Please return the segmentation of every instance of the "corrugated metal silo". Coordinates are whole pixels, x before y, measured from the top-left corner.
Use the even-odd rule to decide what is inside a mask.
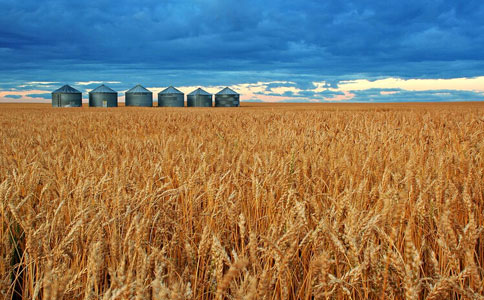
[[[82,93],[68,85],[65,85],[60,88],[52,92],[52,107],[82,107]]]
[[[90,92],[89,93],[89,106],[92,107],[117,107],[118,105],[118,93],[103,84]]]
[[[153,99],[152,92],[150,91],[138,84],[134,87],[126,92],[125,95],[125,105],[128,106],[133,106],[152,107],[153,105]]]
[[[190,107],[212,107],[212,94],[209,93],[200,88],[199,88],[187,95],[187,106]]]
[[[227,87],[216,94],[215,95],[215,106],[218,107],[239,107],[240,105],[240,94],[237,93],[231,89]]]
[[[183,107],[184,105],[184,95],[181,91],[171,86],[158,93],[158,106],[161,107]]]

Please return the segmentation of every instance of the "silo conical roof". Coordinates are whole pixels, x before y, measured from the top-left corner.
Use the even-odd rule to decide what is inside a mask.
[[[137,85],[126,92],[127,93],[150,93],[152,92],[148,90],[139,84]]]
[[[117,93],[117,92],[108,87],[103,84],[102,85],[96,88],[89,93]]]
[[[209,93],[200,88],[197,89],[187,95],[206,95],[210,96],[213,95]]]
[[[72,87],[68,85],[65,85],[60,88],[52,92],[53,93],[64,93],[68,94],[81,93],[81,92]]]
[[[223,89],[216,94],[217,95],[239,95],[239,94],[228,87],[227,87]]]
[[[169,88],[164,89],[164,90],[159,92],[158,94],[182,94],[184,93],[180,91],[172,86],[167,87]]]

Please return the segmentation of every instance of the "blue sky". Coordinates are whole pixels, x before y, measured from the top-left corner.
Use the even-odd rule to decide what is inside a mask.
[[[187,92],[199,85],[214,93],[223,86],[230,86],[242,93],[242,99],[254,101],[370,102],[407,101],[484,101],[484,1],[462,1],[430,0],[426,1],[366,0],[328,1],[182,0],[121,0],[117,1],[97,0],[74,1],[60,0],[0,0],[0,101],[48,101],[51,91],[67,83],[86,93],[103,82],[121,93],[139,82],[156,92],[169,85],[176,86]]]

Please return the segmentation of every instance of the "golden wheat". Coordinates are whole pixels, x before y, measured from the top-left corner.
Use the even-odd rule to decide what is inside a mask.
[[[53,109],[44,105],[0,105],[0,111],[0,298],[9,300],[14,295],[27,299],[239,299],[484,299],[484,108],[481,103],[443,104],[372,104],[284,105],[254,104],[235,109],[139,108],[93,109]]]

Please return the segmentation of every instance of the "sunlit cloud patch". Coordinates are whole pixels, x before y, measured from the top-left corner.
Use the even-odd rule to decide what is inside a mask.
[[[365,79],[342,81],[338,83],[338,90],[347,91],[353,91],[373,89],[399,89],[409,91],[418,91],[441,90],[447,89],[448,90],[469,91],[484,92],[484,76],[480,77],[470,78],[436,79],[412,79],[390,78],[386,78],[372,81]]]

